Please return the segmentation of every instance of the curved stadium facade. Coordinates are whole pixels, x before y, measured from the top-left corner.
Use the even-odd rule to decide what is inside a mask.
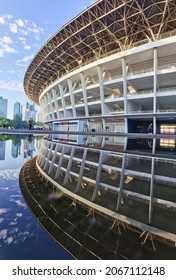
[[[114,252],[118,234],[125,228],[138,233],[139,242],[145,243],[148,237],[154,250],[156,246],[155,242],[164,242],[170,244],[175,251],[176,239],[176,223],[172,223],[176,217],[176,156],[176,139],[176,2],[171,0],[99,0],[68,23],[46,42],[33,59],[27,70],[24,80],[24,86],[27,96],[40,106],[45,126],[55,132],[44,138],[35,164],[34,173],[50,186],[50,190],[56,188],[58,201],[69,200],[59,209],[59,202],[55,200],[55,206],[50,207],[50,223],[56,227],[56,218],[61,221],[57,228],[62,238],[58,239],[51,230],[46,228],[51,235],[77,258],[117,258],[118,253]],[[31,209],[36,202],[35,194],[25,180],[21,179],[22,190]],[[22,169],[21,176],[31,172],[29,164]],[[33,210],[35,214],[42,209],[40,201],[40,210]],[[96,227],[92,220],[96,220],[95,215],[97,219]],[[47,211],[43,205],[43,213]],[[130,259],[135,256],[125,256]],[[45,187],[40,189],[41,193]],[[70,247],[72,241],[74,246]],[[83,227],[88,224],[87,228]]]

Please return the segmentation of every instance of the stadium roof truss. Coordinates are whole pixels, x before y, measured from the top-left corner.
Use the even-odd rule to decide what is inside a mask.
[[[123,51],[138,45],[153,41],[173,35],[176,31],[176,0],[100,0],[88,8],[67,24],[60,29],[54,36],[49,39],[36,55],[27,69],[24,80],[24,88],[26,93],[30,99],[37,103],[39,102],[39,96],[46,87],[54,81],[73,70],[86,64],[90,61],[96,60],[106,56],[110,53]]]

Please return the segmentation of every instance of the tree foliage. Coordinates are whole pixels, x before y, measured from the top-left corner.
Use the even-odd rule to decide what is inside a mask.
[[[20,117],[17,115],[16,114],[12,120],[2,117],[0,117],[0,127],[2,128],[6,128],[11,127],[19,129],[20,128],[27,128],[28,126],[28,125],[27,121],[22,121]]]

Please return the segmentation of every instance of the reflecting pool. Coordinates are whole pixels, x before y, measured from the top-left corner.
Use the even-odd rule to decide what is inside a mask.
[[[175,164],[175,158],[171,158],[168,154],[159,158],[158,155],[132,153],[127,150],[118,152],[94,146],[88,146],[70,143],[70,141],[61,141],[45,136],[40,143],[37,157],[31,159],[21,168],[19,179],[21,191],[26,202],[33,214],[39,222],[51,236],[77,259],[176,259],[176,253],[176,226],[173,222],[176,218],[175,210],[176,206],[175,197],[176,193],[174,168]]]
[[[117,146],[105,147],[96,145],[97,141],[94,138],[90,145],[74,144],[69,141],[61,141],[47,135],[43,136],[23,135],[0,135],[0,144],[0,259],[74,259],[104,259],[176,259],[176,226],[174,222],[176,218],[176,194],[175,171],[176,161],[175,154],[151,154],[146,151],[116,150]]]
[[[21,137],[16,135],[11,136],[7,135],[0,135],[0,258],[1,260],[40,259],[38,260],[47,259],[74,259],[65,250],[54,241],[38,223],[28,208],[21,194],[19,187],[19,173],[22,166],[31,158],[37,154],[37,148],[40,144],[40,137],[26,136]]]

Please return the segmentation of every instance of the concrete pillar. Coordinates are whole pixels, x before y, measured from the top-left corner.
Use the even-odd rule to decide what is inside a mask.
[[[60,90],[61,101],[64,113],[64,118],[67,118],[66,103],[65,104],[64,92],[63,87],[60,83],[59,85],[59,92]]]
[[[99,183],[101,176],[102,168],[102,164],[104,157],[104,153],[102,150],[100,153],[98,168],[97,170],[96,181],[96,182],[94,190],[92,197],[92,201],[95,201],[96,197],[99,187]]]
[[[158,65],[157,52],[157,48],[154,48],[153,59],[154,60],[153,63],[154,72],[153,83],[153,113],[156,113],[157,107],[157,77]]]
[[[45,94],[44,96],[44,101],[46,112],[46,120],[50,120],[50,112],[48,106],[48,100]]]
[[[126,66],[126,59],[124,58],[122,58],[122,69],[123,85],[123,90],[124,104],[124,108],[125,116],[128,112],[127,107],[127,81]]]
[[[120,181],[119,185],[119,189],[117,202],[117,206],[116,210],[119,211],[121,204],[121,203],[123,196],[123,190],[124,182],[125,172],[125,168],[126,156],[128,155],[123,154],[122,166],[121,173]]]
[[[59,177],[61,170],[62,163],[64,158],[64,154],[65,152],[66,146],[63,146],[61,154],[57,168],[56,173],[54,179],[57,179]]]
[[[75,147],[72,147],[70,156],[66,172],[64,180],[63,185],[66,185],[68,181],[69,175],[70,177],[70,172],[72,164],[74,154],[75,150]]]
[[[54,144],[52,141],[50,144],[50,148],[48,152],[47,158],[46,159],[45,164],[43,169],[46,170],[49,164],[49,160],[50,160],[53,149]]]
[[[77,184],[75,192],[77,193],[79,191],[83,178],[85,163],[87,155],[88,148],[87,150],[85,147],[82,160],[80,170]]]
[[[85,79],[85,75],[82,73],[80,73],[80,75],[82,86],[83,95],[85,112],[85,116],[88,117],[89,115],[88,105],[87,98],[87,93]]]
[[[67,81],[69,89],[70,96],[71,104],[72,109],[73,117],[76,117],[76,112],[75,103],[73,90],[72,81],[69,79],[67,79]]]
[[[51,174],[53,172],[54,164],[56,160],[58,149],[59,151],[59,146],[61,145],[57,144],[56,143],[56,147],[54,151],[53,150],[53,155],[52,159],[48,173],[49,174]]]
[[[104,98],[104,92],[103,79],[103,75],[101,66],[97,66],[98,77],[99,81],[100,96],[101,106],[101,111],[102,115],[105,115],[105,111]]]
[[[149,216],[148,221],[150,225],[152,221],[153,207],[153,198],[154,182],[154,170],[155,160],[156,159],[152,158],[151,170],[151,174],[150,189],[150,194],[149,209]]]
[[[54,89],[52,89],[52,92],[54,100],[56,110],[57,118],[58,120],[60,116],[59,115],[59,109],[56,95],[56,90]]]

